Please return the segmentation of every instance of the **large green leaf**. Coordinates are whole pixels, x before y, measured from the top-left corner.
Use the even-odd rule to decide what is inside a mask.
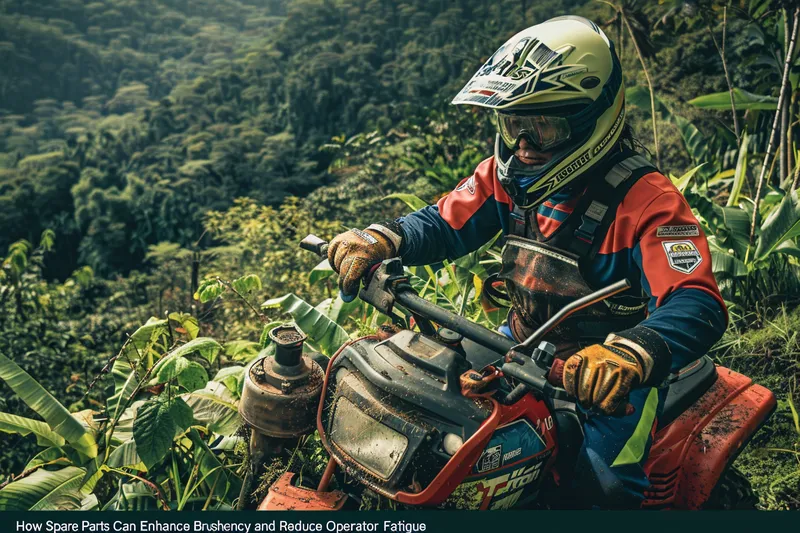
[[[245,295],[251,292],[257,291],[262,289],[262,283],[260,278],[254,274],[248,274],[243,276],[232,282],[232,287],[238,292],[243,295]]]
[[[328,298],[319,303],[316,307],[317,310],[324,314],[334,322],[338,324],[344,324],[346,319],[362,309],[364,304],[360,299],[355,299],[350,302],[345,302],[338,293],[336,298]]]
[[[173,415],[172,404],[166,401],[157,399],[144,403],[136,412],[133,427],[133,437],[136,444],[136,451],[148,469],[159,463],[170,449],[178,426]]]
[[[722,249],[711,247],[712,266],[712,270],[717,279],[738,278],[747,275],[748,271],[747,266],[740,260],[733,255]]]
[[[243,388],[245,367],[236,365],[221,368],[214,377],[213,381],[219,382],[225,384],[229,391],[233,392],[237,397],[241,397],[242,387]]]
[[[798,191],[793,191],[791,194],[787,194],[779,206],[773,210],[763,223],[761,227],[760,237],[755,254],[757,260],[764,259],[783,243],[800,235],[800,203],[798,199]]]
[[[56,471],[50,471],[39,469],[30,475],[9,484],[0,491],[0,510],[53,510],[67,508],[74,508],[74,501],[86,473],[86,469],[70,466]],[[78,508],[80,501],[83,497],[78,497]]]
[[[165,383],[177,377],[185,370],[189,367],[189,362],[185,357],[175,356],[163,358],[164,363],[158,366],[155,382],[158,383]]]
[[[109,501],[103,508],[104,511],[143,511],[159,509],[158,502],[153,491],[143,483],[139,481],[134,482],[121,485],[120,489]]]
[[[260,344],[256,342],[243,340],[235,340],[231,341],[225,342],[224,347],[224,353],[230,358],[236,361],[241,361],[248,362],[255,358],[262,348]]]
[[[110,454],[106,463],[110,468],[118,468],[129,467],[138,470],[145,470],[146,466],[138,455],[135,440],[131,439],[116,447]]]
[[[212,431],[225,436],[229,436],[235,433],[242,423],[238,414],[238,400],[226,387],[223,383],[211,381],[202,389],[181,396],[192,409],[195,420],[206,426]]]
[[[283,312],[291,314],[299,327],[308,337],[309,342],[322,353],[331,356],[350,338],[345,330],[327,316],[294,294],[288,294],[282,297],[268,300],[261,306],[267,308],[280,308]]]
[[[184,358],[195,353],[206,359],[209,363],[213,363],[222,349],[222,347],[216,340],[206,337],[198,337],[164,355],[156,364],[152,373],[156,377],[152,380],[152,384],[163,383],[177,377],[185,370],[189,368],[189,361]]]
[[[202,365],[191,360],[188,367],[179,374],[178,379],[178,384],[189,392],[205,387],[209,379],[207,372]]]
[[[84,426],[59,402],[25,371],[8,358],[0,354],[0,376],[17,395],[34,411],[45,420],[51,430],[61,436],[79,452],[88,458],[93,458],[97,456],[97,446],[94,436],[86,430]]]
[[[309,284],[313,285],[319,282],[329,278],[335,273],[333,269],[329,263],[327,259],[325,259],[318,264],[313,268],[309,274]]]
[[[168,320],[151,317],[146,323],[135,331],[131,336],[131,342],[135,348],[141,352],[154,342],[160,337],[168,333]]]
[[[206,337],[199,337],[173,350],[172,354],[177,357],[184,357],[196,353],[205,359],[210,363],[213,363],[223,347],[214,339]]]
[[[0,432],[25,436],[32,434],[36,436],[38,445],[47,447],[54,446],[62,446],[66,443],[62,437],[50,429],[46,423],[40,421],[0,412]]]
[[[29,470],[46,463],[51,467],[55,465],[64,466],[72,465],[72,461],[66,456],[65,451],[58,447],[51,447],[43,450],[36,454],[25,466],[23,470]]]
[[[672,119],[676,125],[689,155],[696,166],[706,161],[709,149],[709,143],[707,139],[693,123],[686,119],[678,115],[672,115]]]
[[[757,95],[741,89],[734,89],[734,100],[737,111],[742,110],[774,110],[777,108],[778,98],[764,95]],[[700,96],[688,101],[689,105],[690,104],[700,108],[730,111],[731,105],[730,92],[727,91]]]

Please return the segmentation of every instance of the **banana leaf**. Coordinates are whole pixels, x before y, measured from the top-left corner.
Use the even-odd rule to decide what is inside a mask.
[[[35,435],[37,440],[37,445],[49,447],[54,446],[59,447],[65,444],[66,440],[50,429],[50,427],[44,422],[6,413],[0,412],[0,433],[18,434],[22,436]]]
[[[137,452],[135,440],[131,439],[118,446],[110,453],[106,464],[112,468],[118,468],[129,467],[138,470],[146,470],[146,466],[139,456]]]
[[[309,284],[313,285],[331,277],[334,275],[334,271],[327,259],[325,259],[322,261],[313,268],[309,274]]]
[[[772,211],[761,226],[760,237],[755,253],[756,260],[765,259],[783,243],[794,239],[800,235],[800,203],[797,190],[787,194],[779,206]]]
[[[759,95],[740,89],[735,88],[733,91],[737,111],[742,110],[776,110],[779,98],[765,95]],[[688,101],[688,103],[699,108],[722,110],[727,111],[731,111],[731,105],[730,92],[725,91],[701,96]]]
[[[204,388],[181,396],[192,409],[195,420],[203,424],[211,430],[221,435],[228,436],[233,435],[242,423],[238,414],[238,400],[226,387],[223,383],[211,381]]]
[[[78,452],[90,459],[97,456],[97,444],[93,435],[59,402],[25,371],[8,358],[0,354],[0,376],[15,393],[34,411],[45,420],[50,429],[72,445]]]
[[[4,487],[0,492],[0,510],[50,510],[80,508],[80,503],[84,496],[79,491],[86,473],[85,469],[71,466],[55,471],[40,469],[27,476]]]
[[[349,338],[348,334],[342,327],[327,316],[294,294],[288,294],[282,297],[271,299],[261,305],[265,308],[279,308],[282,312],[291,314],[298,326],[308,337],[308,343],[324,354],[331,357]]]

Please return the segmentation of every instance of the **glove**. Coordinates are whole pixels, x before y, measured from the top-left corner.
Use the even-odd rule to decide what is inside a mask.
[[[400,237],[390,229],[374,224],[364,230],[353,229],[337,236],[330,241],[328,249],[328,259],[331,266],[339,275],[339,288],[344,296],[355,295],[358,291],[361,278],[365,275],[370,267],[386,259],[396,256],[399,247]]]
[[[579,404],[585,408],[595,407],[606,414],[613,415],[623,403],[632,389],[647,382],[655,365],[653,357],[641,346],[627,339],[611,334],[603,344],[596,344],[583,349],[568,358],[565,364],[563,377],[564,387],[569,394],[577,398]]]

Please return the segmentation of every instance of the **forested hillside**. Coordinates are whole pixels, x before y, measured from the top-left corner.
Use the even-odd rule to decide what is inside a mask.
[[[792,1],[480,0],[0,0],[0,259],[0,377],[7,382],[19,365],[82,421],[86,437],[78,444],[26,419],[42,418],[43,390],[37,401],[0,382],[0,443],[0,483],[25,484],[24,470],[63,466],[52,475],[85,475],[92,453],[106,454],[102,479],[90,488],[96,507],[121,508],[121,494],[131,490],[152,505],[191,508],[174,492],[188,476],[214,436],[224,436],[226,449],[215,450],[227,483],[225,491],[199,484],[194,488],[206,504],[230,505],[242,475],[237,414],[202,404],[215,394],[229,406],[238,401],[244,365],[270,344],[262,331],[282,318],[326,326],[309,334],[314,345],[329,356],[347,337],[374,331],[380,318],[363,307],[338,300],[331,270],[296,245],[310,231],[328,239],[346,227],[363,226],[432,202],[448,192],[491,152],[494,132],[487,113],[451,107],[449,101],[489,55],[515,32],[553,16],[578,13],[597,22],[615,42],[623,64],[630,123],[651,157],[685,194],[710,239],[716,276],[731,311],[730,331],[713,353],[719,362],[753,375],[776,392],[781,401],[777,415],[739,462],[755,482],[764,508],[797,508],[800,497],[796,379],[800,290],[800,204],[796,193],[800,166],[800,45],[791,45],[797,15]],[[181,393],[206,433],[186,434],[180,465],[137,453],[131,433],[136,408]],[[495,325],[501,317],[487,315],[477,302],[482,281],[497,265],[490,255],[415,273],[425,296],[485,324]],[[180,371],[149,376],[160,359],[183,348]],[[128,475],[135,471],[160,488],[155,493]],[[0,508],[21,506],[0,487]]]

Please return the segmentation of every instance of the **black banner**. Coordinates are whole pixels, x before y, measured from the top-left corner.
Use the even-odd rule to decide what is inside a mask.
[[[323,512],[293,513],[245,512],[182,512],[178,513],[154,512],[103,513],[97,512],[0,512],[0,533],[306,533],[429,533],[470,532],[509,533],[513,528],[523,533],[551,530],[555,533],[643,530],[647,533],[663,531],[705,531],[725,529],[731,531],[770,527],[796,528],[798,514],[789,512],[735,512],[557,511],[500,511],[496,512],[438,511],[371,511],[367,512]]]

